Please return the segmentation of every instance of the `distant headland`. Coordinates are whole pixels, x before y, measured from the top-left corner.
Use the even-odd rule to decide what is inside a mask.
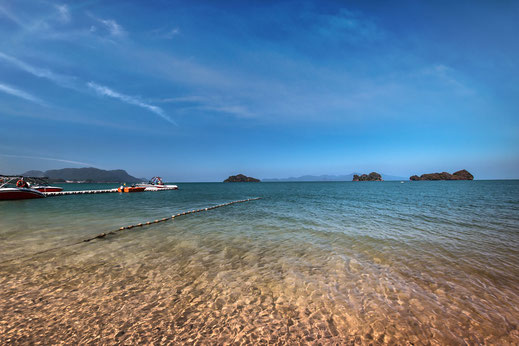
[[[383,181],[382,177],[379,173],[375,172],[372,172],[367,175],[368,174],[363,174],[360,176],[356,174],[353,177],[353,181]]]
[[[430,180],[428,181],[437,180],[473,180],[474,178],[472,174],[467,171],[464,169],[451,174],[447,172],[437,173],[422,174],[421,176],[414,175],[409,178],[412,181]]]
[[[225,180],[223,181],[226,182],[260,182],[260,180],[252,177],[248,177],[242,174],[237,174],[239,175],[230,176]]]
[[[22,174],[22,176],[41,177],[48,177],[50,182],[79,182],[100,183],[115,182],[119,183],[123,182],[130,183],[137,183],[148,180],[141,178],[137,178],[130,175],[124,170],[104,170],[91,167],[87,168],[68,168],[53,170],[42,171],[34,170],[28,171]]]

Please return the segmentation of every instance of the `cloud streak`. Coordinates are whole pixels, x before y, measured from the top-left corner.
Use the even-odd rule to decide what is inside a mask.
[[[14,96],[33,102],[43,105],[45,104],[42,100],[22,90],[0,83],[0,91],[10,95]]]
[[[49,161],[53,161],[72,164],[82,166],[92,166],[91,164],[78,161],[69,160],[46,157],[31,156],[19,155],[6,154],[0,153],[0,156],[7,157],[15,158],[30,159],[44,160]]]
[[[93,16],[97,21],[101,23],[110,34],[111,35],[116,37],[120,37],[125,35],[126,33],[122,26],[112,19],[104,19]]]
[[[159,116],[172,124],[177,125],[175,121],[168,116],[163,110],[162,108],[146,103],[135,97],[130,96],[120,93],[109,88],[105,86],[99,85],[93,82],[88,82],[87,86],[95,91],[99,96],[105,96],[117,99],[126,103],[140,107],[145,109]]]
[[[233,115],[240,118],[251,118],[256,115],[246,107],[240,105],[232,104],[226,104],[222,102],[219,98],[213,97],[191,96],[182,96],[176,97],[163,99],[159,102],[167,103],[188,104],[194,104],[181,109],[190,109],[203,111],[223,113]]]
[[[44,78],[52,81],[61,86],[69,88],[76,89],[76,78],[71,76],[63,75],[55,73],[49,70],[33,66],[12,56],[8,55],[4,53],[0,52],[0,60],[7,62],[21,70],[40,78]]]
[[[0,15],[2,14],[13,22],[20,26],[21,27],[25,27],[25,23],[22,21],[10,11],[8,10],[4,7],[0,6]]]
[[[21,70],[40,78],[44,78],[49,80],[62,87],[73,89],[82,92],[87,91],[84,87],[79,85],[76,77],[58,74],[50,70],[33,66],[25,62],[7,54],[0,52],[0,61],[4,61],[16,67]],[[86,83],[87,87],[94,90],[99,95],[114,98],[129,104],[141,107],[159,116],[172,124],[177,125],[176,122],[165,113],[162,108],[143,102],[139,98],[123,94],[101,85],[91,82]],[[0,91],[37,103],[44,104],[44,102],[36,97],[30,94],[4,84],[0,84]]]

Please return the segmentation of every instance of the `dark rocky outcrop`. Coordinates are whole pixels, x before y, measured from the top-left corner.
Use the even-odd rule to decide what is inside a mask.
[[[356,174],[353,177],[353,181],[383,181],[382,177],[379,173],[375,172],[371,172],[369,175],[365,174],[363,174],[360,176]]]
[[[474,178],[474,176],[466,170],[464,169],[453,173],[452,178],[453,176],[453,180],[473,180]]]
[[[474,179],[473,175],[466,170],[461,170],[451,174],[447,172],[424,174],[420,176],[414,175],[410,177],[410,181],[429,180],[429,181],[436,180],[472,180]]]
[[[238,174],[238,175],[231,176],[225,180],[223,181],[226,182],[260,182],[260,180],[255,178],[249,177],[246,176],[242,174]]]

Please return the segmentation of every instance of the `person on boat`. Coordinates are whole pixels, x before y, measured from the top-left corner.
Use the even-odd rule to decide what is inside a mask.
[[[25,181],[22,176],[22,178],[21,178],[17,181],[16,186],[20,188],[28,188],[29,186],[26,181]]]

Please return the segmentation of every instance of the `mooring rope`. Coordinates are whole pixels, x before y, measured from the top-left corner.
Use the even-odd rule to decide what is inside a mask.
[[[247,202],[261,199],[261,197],[258,197],[241,200],[233,201],[209,207],[199,209],[195,209],[175,214],[165,218],[157,219],[143,223],[120,227],[119,229],[99,234],[93,237],[89,238],[73,243],[55,247],[38,252],[28,255],[15,258],[8,259],[0,262],[2,264],[13,261],[24,259],[26,260],[47,252],[77,245],[97,239],[102,239],[109,235],[113,235],[123,231],[152,225],[170,220],[183,216],[199,212],[207,211],[227,206],[234,204]]]

